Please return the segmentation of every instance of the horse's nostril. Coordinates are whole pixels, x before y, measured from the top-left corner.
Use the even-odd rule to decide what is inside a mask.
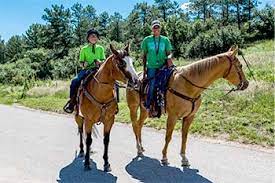
[[[246,79],[246,81],[244,81],[241,88],[239,89],[244,90],[249,86],[249,83]]]

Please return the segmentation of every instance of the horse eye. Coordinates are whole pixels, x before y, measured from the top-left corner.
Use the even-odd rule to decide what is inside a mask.
[[[122,67],[126,67],[126,62],[122,59],[119,61],[122,63],[120,63]]]
[[[126,66],[126,61],[123,60],[123,64],[125,68]]]
[[[244,67],[242,66],[244,65],[240,64],[240,68]]]

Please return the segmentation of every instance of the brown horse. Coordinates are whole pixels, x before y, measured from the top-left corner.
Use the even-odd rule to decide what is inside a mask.
[[[182,142],[180,154],[182,158],[182,166],[188,166],[189,164],[186,154],[186,146],[188,130],[194,118],[195,114],[198,110],[201,104],[201,100],[200,96],[203,91],[216,80],[223,77],[238,88],[235,90],[243,90],[248,87],[248,83],[242,70],[242,66],[236,55],[238,48],[231,47],[229,51],[209,58],[204,59],[183,67],[178,68],[173,74],[169,80],[168,89],[166,96],[166,100],[167,122],[165,144],[162,152],[163,156],[161,161],[164,165],[168,165],[167,152],[168,145],[171,139],[172,133],[177,120],[182,118]],[[142,155],[144,150],[142,146],[141,135],[141,131],[144,120],[149,116],[141,102],[139,92],[132,89],[128,88],[126,93],[128,106],[130,110],[130,115],[136,139],[137,151],[138,155]],[[137,109],[140,108],[140,116],[137,120]]]
[[[79,103],[76,108],[77,108],[76,112],[75,119],[78,125],[80,134],[80,156],[84,156],[83,144],[82,139],[83,125],[85,130],[86,136],[86,150],[84,166],[85,170],[90,170],[90,147],[92,143],[92,139],[91,134],[93,125],[99,121],[103,123],[104,127],[104,153],[103,157],[104,161],[104,171],[111,171],[110,165],[108,161],[108,149],[110,134],[111,129],[114,122],[115,115],[118,111],[118,107],[116,99],[114,93],[114,85],[116,80],[124,82],[132,82],[138,79],[138,77],[136,73],[132,63],[132,59],[129,55],[129,45],[123,50],[118,51],[114,49],[112,45],[110,45],[111,50],[113,54],[109,57],[107,59],[99,69],[92,79],[82,86],[82,89],[78,90],[80,91]],[[81,117],[78,111],[80,111],[82,115]]]

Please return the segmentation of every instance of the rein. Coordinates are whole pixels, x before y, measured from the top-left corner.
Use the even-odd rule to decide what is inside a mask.
[[[245,62],[248,69],[251,75],[255,82],[256,82],[256,80],[252,71],[250,68],[251,66],[251,64],[246,60],[242,51],[240,51],[240,54]]]

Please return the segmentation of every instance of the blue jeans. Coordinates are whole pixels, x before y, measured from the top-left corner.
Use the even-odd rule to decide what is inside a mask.
[[[82,80],[86,78],[91,72],[91,70],[81,70],[78,74],[72,81],[70,87],[70,98],[72,99],[77,93],[77,91],[80,85]]]
[[[147,99],[145,105],[146,109],[150,109],[151,102],[153,97],[154,91],[155,80],[155,76],[157,72],[157,69],[155,68],[147,68],[147,78],[150,79],[149,82],[149,87],[147,95]]]

